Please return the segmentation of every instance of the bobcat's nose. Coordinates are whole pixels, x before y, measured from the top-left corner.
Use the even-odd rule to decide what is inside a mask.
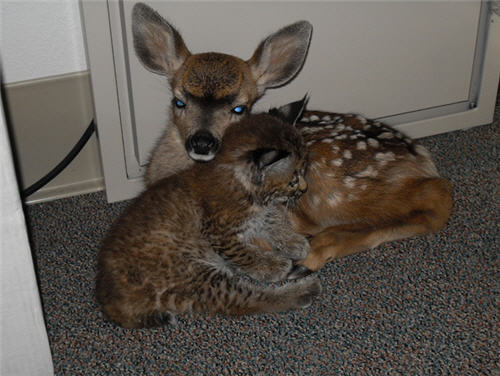
[[[189,155],[193,160],[198,161],[209,161],[213,159],[219,147],[219,141],[209,132],[205,130],[200,130],[193,135],[188,138],[186,142],[186,149]]]

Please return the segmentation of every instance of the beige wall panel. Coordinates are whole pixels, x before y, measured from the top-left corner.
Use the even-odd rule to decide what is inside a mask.
[[[5,91],[10,131],[13,140],[19,176],[24,189],[42,177],[60,162],[77,142],[93,118],[93,110],[88,71],[6,85]],[[96,136],[94,134],[82,151],[64,171],[46,186],[28,198],[28,202],[34,202],[57,198],[102,189],[103,183],[101,166]]]

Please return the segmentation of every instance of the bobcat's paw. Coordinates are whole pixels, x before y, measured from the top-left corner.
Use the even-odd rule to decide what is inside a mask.
[[[310,249],[310,245],[308,240],[304,236],[297,234],[292,234],[295,235],[289,238],[282,246],[281,252],[284,256],[288,257],[293,260],[301,260],[306,258],[309,253]]]
[[[261,260],[259,264],[254,266],[252,269],[246,269],[247,272],[251,277],[264,282],[275,282],[285,280],[290,273],[293,267],[293,261],[289,259],[274,255]]]
[[[320,294],[322,290],[321,285],[319,280],[315,278],[309,278],[311,279],[306,279],[298,285],[300,287],[296,291],[296,301],[295,303],[297,308],[306,308],[310,306],[312,302],[312,300]]]
[[[294,265],[291,270],[287,277],[287,279],[292,280],[302,278],[307,276],[314,272],[302,265],[294,264]]]

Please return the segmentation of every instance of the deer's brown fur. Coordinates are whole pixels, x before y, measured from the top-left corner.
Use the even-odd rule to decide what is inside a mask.
[[[382,124],[358,117],[326,112],[307,112],[297,124],[310,150],[310,164],[307,177],[309,189],[300,201],[297,209],[290,214],[297,231],[311,236],[311,253],[301,264],[311,270],[317,270],[331,259],[374,247],[384,242],[439,230],[445,225],[452,207],[452,188],[450,183],[440,177],[429,155],[425,149],[400,133]],[[242,103],[248,110],[268,87],[283,85],[297,73],[305,58],[311,34],[311,25],[304,21],[288,26],[269,36],[259,45],[250,59],[245,61],[233,56],[212,53],[195,55],[190,54],[178,32],[156,13],[143,4],[135,7],[134,25],[137,54],[146,67],[169,78],[174,96],[188,102],[184,109],[172,108],[170,123],[152,155],[145,178],[148,187],[161,178],[184,169],[195,163],[187,150],[190,137],[201,129],[209,129],[215,140],[221,139],[228,124],[238,118],[231,110]],[[148,34],[138,30],[155,29]]]
[[[298,207],[291,214],[296,230],[311,237],[311,253],[301,264],[311,270],[318,270],[329,260],[374,247],[385,242],[436,231],[445,226],[453,205],[451,183],[440,177],[428,151],[400,132],[384,124],[357,116],[334,113],[313,111],[305,113],[297,125],[310,151],[310,163],[306,177],[309,185],[308,191],[299,201]]]

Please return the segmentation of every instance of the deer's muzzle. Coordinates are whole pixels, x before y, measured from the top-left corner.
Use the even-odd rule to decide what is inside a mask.
[[[188,154],[193,160],[197,161],[206,162],[212,160],[215,156],[219,148],[219,141],[209,132],[205,130],[200,130],[193,135],[189,137],[186,142],[186,149]]]

